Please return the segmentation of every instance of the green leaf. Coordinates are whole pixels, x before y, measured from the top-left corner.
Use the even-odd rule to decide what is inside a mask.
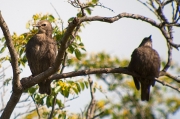
[[[5,41],[5,37],[2,37],[0,40],[2,43]]]
[[[43,105],[44,103],[44,99],[43,101],[44,97],[40,99],[39,104]]]
[[[28,89],[28,93],[31,95],[34,94],[37,89],[38,88],[32,87]]]
[[[80,46],[84,46],[84,44],[82,43],[77,44]]]
[[[76,35],[76,39],[80,41],[81,41],[81,37],[78,35]]]
[[[48,19],[50,22],[54,22],[55,19],[53,15],[50,15],[49,14]]]
[[[59,92],[61,87],[60,86],[56,86],[54,90],[55,93],[58,93]]]
[[[69,87],[65,88],[65,90],[63,92],[64,96],[67,98],[68,98],[70,89],[70,87]]]
[[[6,47],[5,46],[1,48],[0,53],[3,53],[5,51]]]
[[[68,23],[73,21],[74,19],[74,17],[71,17],[68,21]]]
[[[77,49],[75,49],[75,54],[77,59],[80,60],[82,55],[80,51]]]
[[[20,54],[19,52],[20,57],[24,52],[23,49],[20,49]]]
[[[85,48],[80,48],[85,51],[87,50]]]
[[[74,84],[74,81],[69,80],[69,81],[66,82],[70,84],[72,84],[70,85]]]
[[[73,54],[74,50],[74,47],[71,46],[73,45],[69,46],[68,51],[69,53]]]
[[[72,87],[72,88],[77,95],[78,95],[79,92],[78,91],[75,87]]]
[[[83,82],[85,83],[86,88],[88,88],[89,84],[88,81]]]
[[[95,94],[96,91],[96,88],[93,88]]]
[[[36,94],[35,93],[34,98],[37,102],[40,98],[40,95]]]
[[[61,101],[62,100],[56,99],[56,102],[59,107],[60,108],[64,106]]]
[[[66,112],[61,113],[63,114],[59,114],[58,118],[61,119],[66,119]]]
[[[86,85],[82,82],[80,82],[81,89],[84,90],[85,86]]]
[[[89,8],[84,9],[86,10],[89,15],[91,15],[91,11],[93,11]]]
[[[53,97],[52,96],[48,96],[46,102],[47,107],[53,106],[52,105],[53,101]]]
[[[81,91],[81,89],[79,83],[75,83],[77,88],[80,93]]]
[[[77,17],[82,17],[82,15],[80,11],[78,14],[77,12]]]
[[[96,4],[98,1],[99,0],[92,0],[92,3]]]

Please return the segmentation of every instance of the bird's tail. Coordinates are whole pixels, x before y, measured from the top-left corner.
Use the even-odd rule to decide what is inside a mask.
[[[150,86],[152,86],[145,83],[141,83],[141,100],[144,101],[149,101],[150,90]]]
[[[39,93],[44,94],[50,95],[51,93],[51,81],[50,81],[47,79],[45,80],[37,85],[39,85]]]
[[[141,89],[140,88],[140,84],[137,78],[135,77],[133,77],[134,83],[137,90]]]

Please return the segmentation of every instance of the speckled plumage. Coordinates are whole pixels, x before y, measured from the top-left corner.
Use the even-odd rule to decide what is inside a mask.
[[[157,77],[159,76],[160,66],[160,58],[156,50],[152,49],[152,43],[151,36],[149,37],[144,38],[142,42],[139,47],[134,50],[131,56],[131,60],[129,65],[128,68],[130,71],[134,72],[139,75],[143,77],[143,78],[141,78],[133,77],[135,85],[138,91],[141,87],[141,100],[144,101],[144,100],[149,101],[150,88],[151,84],[153,87],[155,83],[155,77]],[[148,79],[144,78],[144,77],[148,77]]]
[[[34,26],[38,27],[38,33],[33,36],[28,42],[26,46],[26,54],[28,61],[29,66],[32,73],[32,76],[35,76],[43,72],[53,65],[54,64],[57,53],[57,47],[56,42],[52,37],[52,27],[50,22],[46,20],[41,20],[43,21],[38,22],[38,24]],[[39,85],[39,93],[43,94],[45,93],[49,95],[51,92],[51,88],[50,83],[52,83],[48,80],[48,76],[47,79],[45,79],[37,85]]]

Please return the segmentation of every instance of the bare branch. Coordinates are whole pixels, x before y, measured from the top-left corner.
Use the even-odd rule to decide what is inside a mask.
[[[39,119],[41,118],[39,111],[39,107],[36,102],[32,95],[31,96],[31,97],[35,105],[38,116]]]
[[[8,27],[1,14],[1,10],[0,12],[0,26],[2,30],[6,40],[6,44],[9,50],[9,52],[11,56],[11,61],[13,73],[13,91],[18,91],[18,89],[21,89],[20,80],[20,76],[19,78],[20,71],[18,65],[18,56],[13,44],[12,38],[9,31]]]
[[[77,1],[77,2],[81,9],[82,15],[82,17],[87,15],[85,14],[83,4],[80,4],[82,3],[78,0],[74,0],[76,1]]]
[[[13,73],[13,92],[1,116],[1,119],[9,119],[14,109],[20,98],[22,93],[22,89],[20,81],[20,75],[19,77],[20,71],[18,65],[18,56],[13,44],[13,43],[8,27],[1,14],[1,10],[0,13],[0,26],[2,30],[6,40],[6,44],[9,50],[10,55],[11,57],[11,61]]]
[[[52,109],[50,115],[49,114],[49,119],[51,119],[53,115],[55,108],[57,96],[57,94],[55,94],[53,101]],[[62,74],[65,67],[66,60],[67,54],[66,52],[64,58],[62,65],[62,67],[60,73],[61,74]]]
[[[111,73],[127,74],[132,76],[139,77],[140,77],[140,76],[132,72],[128,71],[127,67],[120,67],[118,68],[106,68],[92,69],[77,71],[75,71],[67,73],[60,74],[56,74],[51,77],[51,80],[55,80],[53,79],[58,80],[64,78],[69,78],[79,76],[83,76],[93,74]],[[159,78],[163,76],[166,76],[173,79],[174,80],[178,82],[180,82],[180,79],[179,81],[178,77],[173,76],[167,72],[161,71],[160,74]],[[167,83],[163,82],[160,80],[156,79],[156,81],[160,83],[169,87],[178,91],[177,88],[174,87]],[[150,78],[148,77],[143,77],[146,78]]]
[[[155,11],[150,8],[146,3],[141,1],[142,0],[136,0],[145,6],[152,12],[155,14],[156,14]],[[154,5],[153,8],[155,9]]]
[[[138,20],[141,20],[146,22],[152,25],[153,26],[157,27],[157,28],[161,27],[161,24],[159,24],[155,21],[149,18],[145,17],[141,15],[128,13],[122,13],[120,14],[119,14],[113,17],[99,17],[101,16],[86,17],[86,16],[82,18],[80,18],[80,22],[91,21],[99,21],[103,22],[112,23],[122,18],[130,18]]]
[[[104,113],[105,112],[100,112],[100,113],[96,115],[91,119],[95,119]]]
[[[96,102],[94,94],[93,83],[92,79],[90,79],[90,76],[88,79],[90,87],[91,101],[87,109],[86,118],[87,119],[92,119],[94,117],[94,113],[95,107]]]
[[[156,79],[156,81],[160,83],[164,86],[170,87],[171,88],[179,92],[180,92],[180,88],[178,88],[174,86],[173,86],[166,82],[159,79]]]
[[[175,0],[167,0],[164,4],[164,6],[174,1]]]
[[[110,8],[105,6],[101,3],[99,2],[96,4],[93,5],[91,4],[92,5],[84,4],[81,3],[81,4],[79,4],[80,2],[78,1],[80,0],[73,0],[75,1],[69,0],[68,1],[68,3],[72,5],[73,7],[78,8],[85,9],[86,8],[99,6],[103,8],[107,9],[113,12],[115,12]],[[85,14],[84,15],[85,17]]]
[[[174,80],[179,83],[180,83],[180,81],[179,76],[174,76],[167,72],[161,71],[160,74],[160,76],[166,76]]]
[[[53,8],[58,16],[60,21],[61,21],[62,26],[61,24],[62,30],[61,28],[62,32],[64,28],[63,25],[63,21],[60,16],[56,9],[53,5],[54,4],[50,3]]]

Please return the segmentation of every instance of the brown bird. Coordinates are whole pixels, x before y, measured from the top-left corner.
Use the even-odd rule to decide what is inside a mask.
[[[33,36],[28,42],[26,46],[26,55],[30,69],[32,73],[32,76],[35,76],[43,72],[53,65],[54,64],[57,53],[57,46],[56,42],[52,37],[52,30],[53,30],[52,26],[50,22],[46,20],[41,20],[43,21],[39,21],[36,25],[33,26],[38,27],[38,33]],[[50,95],[51,93],[51,85],[50,87],[51,81],[47,78],[38,84],[39,86],[39,93],[43,94],[47,93],[46,94]]]
[[[150,88],[151,84],[153,87],[155,84],[155,77],[157,77],[159,76],[160,68],[160,59],[159,55],[156,50],[155,51],[152,47],[152,42],[151,35],[148,37],[144,38],[139,47],[134,50],[131,56],[131,60],[129,66],[128,65],[128,70],[137,74],[143,78],[135,77],[133,77],[136,88],[138,91],[140,88],[140,83],[141,85],[141,100],[144,101],[149,101]],[[146,78],[147,76],[147,80]]]

